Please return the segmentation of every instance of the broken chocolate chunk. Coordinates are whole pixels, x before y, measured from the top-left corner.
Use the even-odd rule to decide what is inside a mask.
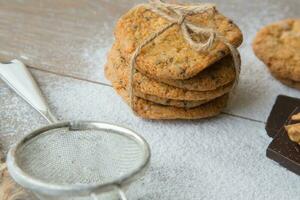
[[[290,139],[286,130],[283,126],[272,142],[269,146],[267,150],[267,157],[275,161],[287,169],[299,175],[300,175],[300,146],[298,143],[294,142]],[[295,114],[299,113],[300,112],[300,108],[298,107],[292,113],[288,118],[288,122],[286,123],[289,125],[294,124],[298,123],[290,118]]]
[[[290,97],[282,95],[279,95],[274,105],[266,124],[266,130],[269,136],[274,138],[282,127],[283,127],[290,114],[296,107],[300,107],[300,99]]]

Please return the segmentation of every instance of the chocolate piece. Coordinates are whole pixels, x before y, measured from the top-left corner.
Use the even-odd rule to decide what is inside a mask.
[[[274,105],[266,124],[266,130],[269,136],[274,138],[282,127],[283,127],[290,114],[296,107],[300,107],[300,99],[290,97],[281,95],[279,95]]]
[[[284,127],[282,127],[277,135],[269,146],[267,150],[267,157],[268,157],[273,160],[280,164],[280,165],[297,174],[300,175],[300,145],[290,140],[290,139]],[[291,116],[300,112],[300,108],[296,108],[289,118],[290,120],[286,123],[289,124],[293,124],[298,122],[296,122],[291,120],[290,118]]]

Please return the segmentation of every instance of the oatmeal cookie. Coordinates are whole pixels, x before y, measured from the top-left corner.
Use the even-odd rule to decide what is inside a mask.
[[[138,70],[144,74],[148,74],[159,79],[180,79],[178,80],[188,79],[195,76],[208,67],[221,59],[230,53],[228,47],[222,42],[217,40],[209,51],[205,52],[198,52],[191,48],[183,36],[179,25],[174,25],[143,48],[136,61]],[[120,47],[128,54],[132,54],[141,43],[151,35],[170,23],[170,22],[148,9],[146,5],[140,5],[131,10],[119,19],[115,31],[115,36],[118,42],[120,40]],[[242,43],[243,37],[240,30],[231,20],[220,14],[217,10],[215,10],[187,17],[187,20],[194,24],[214,29],[222,35],[233,45],[237,47]],[[202,41],[206,39],[198,35],[193,35],[193,39],[197,41]]]
[[[254,40],[253,44],[253,48],[256,56],[266,64],[271,72],[273,74],[283,80],[300,81],[300,19],[287,19],[267,26],[263,28],[259,31]]]
[[[173,100],[190,101],[197,101],[210,100],[222,96],[227,93],[230,92],[233,86],[233,82],[213,90],[207,91],[192,91],[179,88],[162,83],[148,77],[144,75],[137,71],[134,75],[133,87],[135,92],[141,93],[145,95],[149,95],[154,96],[161,98]],[[129,82],[129,65],[125,58],[121,57],[119,53],[116,49],[112,48],[112,49],[108,56],[108,60],[107,65],[113,67],[118,77],[118,81],[122,83],[123,82]]]
[[[212,117],[219,115],[226,106],[228,99],[228,94],[218,98],[207,103],[194,108],[186,109],[188,108],[180,108],[172,106],[166,106],[154,103],[135,96],[132,103],[133,109],[136,113],[139,116],[146,119],[200,119]],[[126,102],[130,105],[130,101],[128,91],[128,83],[118,81],[119,78],[115,77],[116,75],[112,68],[106,65],[106,76],[112,83],[114,88],[117,92],[124,100]]]
[[[235,81],[236,75],[234,64],[232,56],[226,56],[219,61],[205,69],[195,76],[189,79],[184,80],[166,79],[158,79],[150,74],[145,73],[143,74],[147,76],[158,81],[175,87],[193,91],[205,91],[214,90],[220,87]],[[126,53],[120,49],[119,42],[116,42],[114,46],[112,51],[115,51],[116,56],[120,56],[128,61],[130,60],[132,55]]]

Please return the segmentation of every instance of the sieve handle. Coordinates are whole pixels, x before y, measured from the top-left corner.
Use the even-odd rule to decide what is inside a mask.
[[[115,190],[117,191],[119,196],[119,200],[127,200],[127,198],[124,192],[119,186],[115,186]],[[97,194],[92,193],[91,196],[93,200],[99,200],[96,195]]]
[[[0,63],[0,78],[9,86],[21,97],[27,102],[35,109],[50,123],[55,123],[58,121],[51,112],[36,82],[27,68],[23,63],[18,60],[13,60],[10,62],[4,64]]]
[[[120,197],[120,200],[127,200],[126,196],[123,190],[119,187],[116,188],[118,193]]]

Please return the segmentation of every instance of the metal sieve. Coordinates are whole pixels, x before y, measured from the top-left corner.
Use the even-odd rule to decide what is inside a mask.
[[[150,148],[146,141],[140,136],[131,130],[115,125],[101,122],[79,121],[57,123],[56,119],[51,112],[36,83],[24,64],[17,60],[14,60],[7,64],[0,64],[0,77],[15,91],[33,107],[43,115],[45,119],[52,124],[39,129],[29,134],[19,141],[9,152],[7,158],[7,164],[9,172],[13,179],[19,184],[28,190],[34,193],[36,197],[42,200],[82,200],[119,199],[126,200],[125,191],[130,183],[143,176],[146,169],[150,161]]]

